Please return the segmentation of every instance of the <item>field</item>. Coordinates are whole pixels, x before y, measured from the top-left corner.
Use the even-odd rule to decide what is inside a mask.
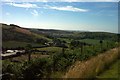
[[[95,45],[100,43],[100,40],[94,39],[83,39],[79,41],[84,42],[86,43]],[[108,40],[103,40],[103,43],[106,43],[107,41]]]
[[[46,47],[44,48],[35,48],[38,50],[42,51],[55,52],[59,52],[63,49],[59,47]]]
[[[16,57],[8,59],[7,58],[8,62],[10,60],[12,62],[18,62],[23,63],[27,61],[28,61],[28,54],[24,54],[26,55],[23,55]],[[37,53],[39,54],[31,54],[31,59],[33,60],[37,58],[46,58],[50,56],[48,55],[44,55]]]
[[[34,47],[35,46],[40,46],[40,44],[34,43],[21,42],[17,41],[6,41],[5,43],[4,41],[2,45],[4,46],[2,47],[11,48],[24,47],[28,44],[30,44]]]

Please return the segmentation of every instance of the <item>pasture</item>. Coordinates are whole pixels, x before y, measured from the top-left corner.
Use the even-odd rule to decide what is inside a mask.
[[[36,46],[40,46],[42,44],[32,43],[25,42],[15,41],[7,41],[3,42],[2,46],[6,48],[13,48],[22,47],[26,47],[27,44],[31,44],[33,47]]]

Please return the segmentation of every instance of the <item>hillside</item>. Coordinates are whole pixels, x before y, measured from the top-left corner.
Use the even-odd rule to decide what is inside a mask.
[[[53,39],[54,38],[61,38],[74,39],[78,39],[76,40],[83,39],[91,39],[106,40],[106,39],[109,40],[116,41],[118,37],[118,35],[114,33],[104,32],[90,32],[86,31],[88,32],[76,31],[69,31],[65,30],[67,31],[63,30],[59,30],[45,29],[30,29],[30,31],[38,34],[42,34],[49,38]]]
[[[118,35],[113,33],[103,32],[87,32],[71,31],[61,30],[45,29],[41,29],[27,28],[23,28],[17,25],[13,24],[7,25],[7,24],[0,23],[1,24],[2,24],[2,33],[3,47],[8,47],[9,45],[9,48],[11,44],[17,43],[17,42],[22,44],[22,41],[24,45],[25,43],[24,47],[27,43],[31,43],[35,45],[37,44],[40,45],[40,44],[44,45],[45,42],[50,42],[54,40],[54,39],[58,39],[68,41],[69,43],[73,40],[80,40],[84,42],[84,40],[89,39],[87,40],[91,39],[100,40],[104,40],[117,41],[118,39]],[[17,47],[19,46],[18,44]]]
[[[2,24],[2,35],[3,47],[10,47],[11,43],[12,45],[13,43],[15,47],[17,46],[18,48],[19,44],[14,44],[14,43],[18,42],[16,43],[22,43],[20,45],[23,43],[24,46],[28,43],[38,44],[39,42],[39,45],[45,43],[43,42],[47,42],[51,40],[43,35],[32,32],[28,29],[27,28],[23,28],[13,24],[8,25],[6,24]],[[6,44],[7,42],[7,46]]]
[[[82,61],[77,61],[74,63],[75,64],[71,66],[67,73],[66,73],[64,77],[67,78],[94,78],[101,72],[108,68],[110,64],[114,61],[118,59],[118,55],[119,57],[120,55],[118,52],[118,49],[120,48],[115,48],[113,49],[112,49],[104,53],[105,54],[100,54],[96,56],[89,59],[90,60]]]
[[[72,77],[70,78],[76,77],[74,78],[87,77],[93,77],[100,73],[106,64],[109,64],[109,60],[111,62],[118,57],[117,52],[117,48],[114,48],[119,46],[119,44],[117,41],[117,34],[104,32],[83,32],[75,31],[55,30],[39,29],[23,28],[19,26],[12,24],[8,25],[6,24],[2,24],[2,28],[3,46],[3,51],[5,51],[9,49],[26,49],[29,47],[28,51],[31,51],[29,57],[27,52],[24,56],[20,55],[12,61],[13,57],[7,61],[7,58],[3,63],[4,68],[3,70],[3,74],[9,73],[15,75],[16,80],[19,80],[22,76],[23,80],[27,80],[39,78],[59,78],[63,77],[68,78]],[[26,64],[27,59],[31,63]],[[31,47],[28,43],[32,45],[34,47]],[[109,53],[108,49],[109,50],[111,51]],[[7,67],[12,66],[9,68]],[[17,62],[22,62],[20,63]]]

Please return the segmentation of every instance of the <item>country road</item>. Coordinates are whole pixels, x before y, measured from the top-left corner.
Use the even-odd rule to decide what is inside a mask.
[[[17,52],[14,52],[10,53],[0,54],[2,57],[10,56],[15,55],[16,55]]]

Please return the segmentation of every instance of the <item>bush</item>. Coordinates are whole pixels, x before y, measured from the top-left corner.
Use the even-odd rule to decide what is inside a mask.
[[[2,64],[2,73],[4,76],[3,77],[4,79],[8,78],[8,80],[14,80],[12,79],[18,80],[22,75],[22,65],[18,63],[14,63],[9,61],[3,61]]]
[[[53,64],[52,65],[52,60],[48,58],[39,58],[41,59],[37,59],[32,61],[28,63],[23,64],[25,65],[23,71],[23,75],[25,76],[23,76],[25,80],[33,80],[39,78],[48,78],[49,77],[51,72],[52,72]]]

